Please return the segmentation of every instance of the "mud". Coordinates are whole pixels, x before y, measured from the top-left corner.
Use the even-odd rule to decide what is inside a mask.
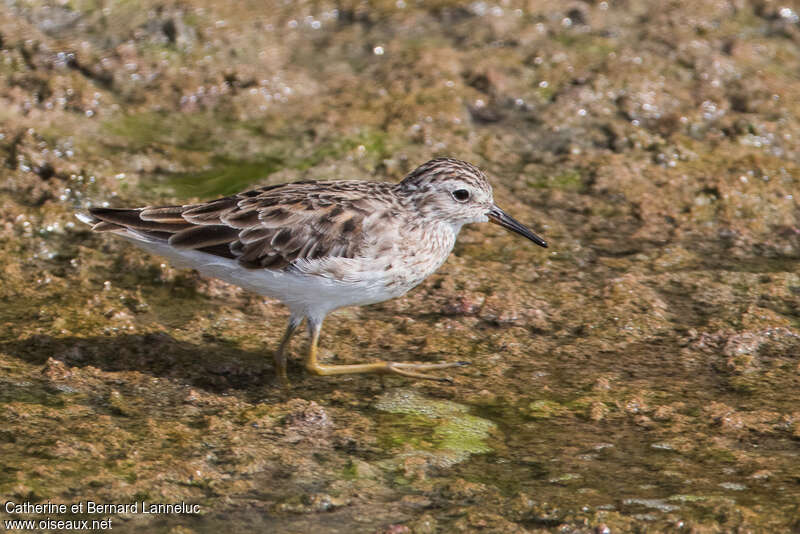
[[[113,514],[114,529],[126,532],[503,532],[787,532],[800,528],[800,136],[800,7],[790,2],[516,2],[312,2],[264,4],[216,2],[17,2],[0,5],[0,494],[4,501],[199,503],[200,514]],[[466,228],[444,268],[407,296],[371,307],[342,310],[326,319],[321,356],[331,362],[468,360],[472,365],[454,370],[455,385],[372,377],[311,378],[297,362],[305,343],[295,343],[289,391],[275,385],[271,356],[289,315],[280,304],[170,266],[116,239],[91,234],[72,215],[86,206],[169,203],[211,198],[255,185],[314,178],[396,180],[422,161],[445,154],[473,162],[490,173],[499,205],[549,240],[551,248],[540,249],[488,224]],[[2,519],[34,517],[0,512]]]

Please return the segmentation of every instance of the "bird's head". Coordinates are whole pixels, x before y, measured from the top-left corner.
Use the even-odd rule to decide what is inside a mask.
[[[413,171],[398,184],[398,189],[410,199],[422,215],[448,222],[457,230],[464,224],[489,221],[502,226],[527,238],[543,247],[547,247],[546,242],[521,223],[507,214],[494,203],[492,188],[485,174],[478,168],[466,162],[448,158],[439,158],[427,162]]]

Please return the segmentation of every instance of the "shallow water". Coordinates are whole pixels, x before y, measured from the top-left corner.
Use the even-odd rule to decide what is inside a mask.
[[[643,2],[554,5],[538,2],[333,4],[306,1],[271,7],[208,2],[110,4],[7,2],[0,10],[0,337],[0,498],[20,502],[188,502],[202,505],[199,516],[114,515],[114,529],[126,532],[533,532],[786,532],[796,529],[800,496],[800,206],[797,10],[791,7],[710,2],[664,6]],[[487,224],[464,229],[451,257],[438,273],[403,298],[364,308],[342,310],[325,319],[321,357],[336,363],[375,359],[471,362],[450,372],[454,385],[364,376],[321,378],[308,376],[298,363],[306,340],[294,341],[289,391],[275,385],[271,356],[288,316],[282,305],[170,266],[108,236],[93,235],[74,218],[74,210],[106,202],[114,206],[186,202],[226,195],[253,185],[308,179],[396,180],[428,158],[447,155],[469,160],[489,172],[498,204],[549,240],[545,251]]]

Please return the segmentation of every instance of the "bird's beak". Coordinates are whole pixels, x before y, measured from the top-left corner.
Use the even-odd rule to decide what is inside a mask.
[[[490,221],[525,237],[540,246],[546,248],[548,247],[547,242],[535,234],[527,227],[506,213],[494,204],[487,214]]]

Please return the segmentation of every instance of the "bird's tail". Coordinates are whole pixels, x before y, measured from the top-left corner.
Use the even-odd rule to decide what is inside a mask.
[[[92,230],[96,232],[110,232],[129,239],[150,242],[166,242],[173,234],[191,227],[191,223],[174,217],[168,219],[153,217],[143,217],[143,213],[149,211],[147,208],[127,209],[105,208],[90,208],[88,212],[79,212],[75,215],[80,221],[92,226]]]
[[[104,208],[90,208],[88,212],[79,212],[75,216],[83,222],[92,226],[92,231],[113,233],[149,249],[148,244],[161,246],[168,244],[170,247],[192,249],[227,258],[235,258],[230,248],[230,242],[238,236],[239,229],[222,225],[206,223],[197,223],[184,218],[184,213],[197,206],[191,205],[169,206],[128,209]]]

